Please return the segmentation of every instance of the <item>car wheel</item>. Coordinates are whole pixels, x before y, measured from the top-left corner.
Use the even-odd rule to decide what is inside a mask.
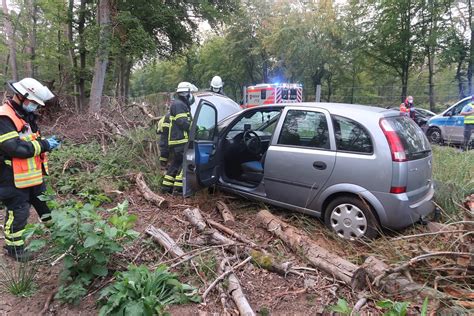
[[[442,144],[443,142],[441,131],[439,128],[435,127],[431,128],[430,128],[427,133],[427,136],[430,142],[434,144]]]
[[[339,197],[329,203],[325,211],[325,224],[341,238],[352,240],[359,238],[367,238],[372,239],[378,236],[378,228],[379,226],[370,206],[363,200],[359,198],[347,196]]]

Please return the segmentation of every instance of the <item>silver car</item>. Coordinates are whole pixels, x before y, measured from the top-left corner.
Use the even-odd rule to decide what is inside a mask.
[[[460,115],[463,107],[471,102],[471,97],[466,97],[448,108],[441,113],[430,118],[427,124],[427,129],[426,134],[431,143],[440,144],[444,143],[453,144],[462,144],[464,140],[463,132],[464,130],[464,116]],[[474,133],[471,138],[471,142],[474,141]]]
[[[400,116],[398,111],[358,105],[327,103],[306,103],[263,106],[248,109],[230,116],[217,124],[217,111],[213,104],[204,100],[198,106],[191,129],[190,142],[185,152],[185,168],[184,193],[187,197],[200,188],[216,184],[224,190],[283,208],[321,217],[329,228],[343,238],[350,239],[377,236],[379,228],[400,229],[413,223],[433,211],[432,158],[431,147],[422,130],[409,118]]]

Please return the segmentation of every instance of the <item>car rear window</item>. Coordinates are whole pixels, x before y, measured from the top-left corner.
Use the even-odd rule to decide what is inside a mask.
[[[423,158],[429,156],[431,152],[431,147],[428,141],[421,128],[419,128],[416,124],[411,118],[399,116],[400,117],[393,117],[387,118],[387,120],[395,131],[399,137],[404,147],[406,156],[408,160],[414,160]]]

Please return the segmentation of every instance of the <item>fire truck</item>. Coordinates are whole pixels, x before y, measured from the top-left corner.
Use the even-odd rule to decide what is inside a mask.
[[[262,84],[258,84],[254,86],[249,86],[244,88],[244,95],[242,107],[245,108],[249,108],[261,105],[280,103],[293,103],[302,102],[302,96],[303,88],[301,84],[282,83],[274,84],[268,84],[264,83]]]

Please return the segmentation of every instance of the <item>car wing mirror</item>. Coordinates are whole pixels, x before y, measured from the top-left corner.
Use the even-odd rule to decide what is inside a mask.
[[[451,116],[453,115],[451,111],[447,111],[449,112],[446,112],[444,116],[452,117]]]

